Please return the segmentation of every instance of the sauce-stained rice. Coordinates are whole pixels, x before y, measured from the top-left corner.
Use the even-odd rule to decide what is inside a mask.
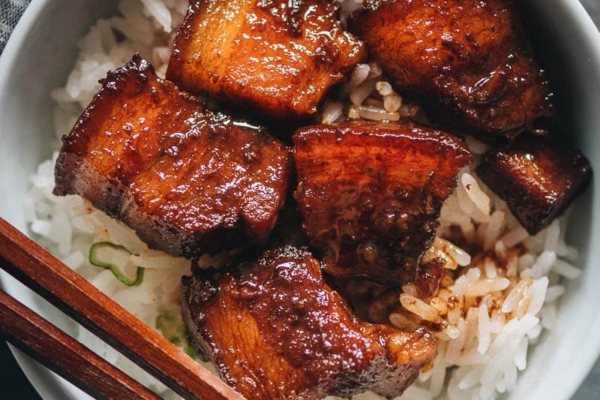
[[[399,299],[406,312],[389,314],[390,324],[407,330],[422,319],[438,326],[439,353],[433,364],[422,370],[418,379],[401,398],[415,400],[441,398],[456,399],[492,399],[516,386],[519,372],[526,368],[528,349],[537,343],[543,330],[552,329],[557,314],[557,303],[565,289],[561,282],[563,278],[574,279],[581,273],[571,264],[577,259],[577,250],[565,243],[565,217],[557,220],[537,235],[531,236],[522,228],[503,202],[481,183],[474,172],[477,163],[487,146],[469,137],[467,142],[476,160],[460,172],[457,190],[443,205],[436,241],[428,254],[446,259],[446,271],[437,294],[432,299],[419,299],[407,287]],[[180,277],[189,273],[189,262],[150,249],[129,230],[75,196],[57,197],[52,195],[55,157],[42,163],[31,180],[32,187],[26,202],[26,215],[32,231],[39,236],[40,242],[65,262],[140,318],[188,351],[180,315]],[[57,105],[55,115],[57,139],[67,132],[98,89],[98,80],[128,61],[136,51],[155,66],[158,73],[164,75],[169,57],[169,45],[187,7],[187,0],[120,0],[120,16],[99,20],[79,43],[80,54],[64,88],[57,89],[53,95]],[[332,123],[346,118],[391,121],[423,118],[416,104],[411,104],[391,87],[376,64],[360,64],[355,68],[350,81],[338,91],[338,97],[326,100],[321,115],[321,122]],[[116,280],[110,271],[91,266],[88,255],[91,244],[104,241],[119,244],[128,252],[115,252],[108,249],[101,255],[106,262],[118,263],[125,275],[134,276],[138,265],[146,269],[142,285],[129,287]],[[78,334],[80,340],[168,398],[176,398],[174,394],[88,332],[80,330]],[[344,1],[347,10],[358,8],[357,1]],[[367,392],[356,399],[378,399],[377,395]],[[456,240],[466,244],[463,250],[452,243]],[[469,254],[466,248],[484,250]]]

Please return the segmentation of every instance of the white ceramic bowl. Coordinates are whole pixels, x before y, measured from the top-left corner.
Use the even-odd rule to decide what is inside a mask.
[[[509,399],[567,400],[574,394],[600,354],[600,289],[600,196],[600,70],[600,34],[580,4],[573,0],[522,0],[531,10],[528,26],[535,28],[537,45],[558,86],[568,133],[589,158],[595,171],[593,183],[584,196],[577,201],[570,231],[570,241],[581,249],[580,267],[584,270],[581,278],[571,283],[562,301],[556,329],[531,354],[528,367]],[[0,60],[0,200],[0,216],[26,232],[22,204],[29,178],[40,161],[50,156],[49,140],[52,136],[52,101],[49,95],[52,89],[63,86],[76,56],[75,43],[95,19],[114,13],[116,1],[94,0],[34,0],[14,32]],[[19,352],[15,356],[28,377],[44,399],[82,399],[83,394]],[[3,272],[0,281],[5,290],[68,331],[69,323],[65,318]]]

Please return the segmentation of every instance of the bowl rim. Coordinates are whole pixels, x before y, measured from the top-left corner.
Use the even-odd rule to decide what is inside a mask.
[[[73,398],[73,392],[69,388],[78,389],[10,344],[8,344],[9,349],[26,377],[41,397],[46,400],[61,400]],[[565,18],[577,21],[578,36],[588,52],[588,61],[600,71],[600,31],[580,1],[564,0],[555,0],[566,13]],[[9,67],[13,66],[21,48],[28,39],[30,27],[41,19],[46,8],[53,0],[32,0],[26,9],[13,31],[0,57],[0,71],[8,71]],[[573,376],[565,390],[571,397],[581,385],[596,363],[600,361],[600,341],[596,341],[587,344],[594,347],[585,349],[577,366],[571,366],[572,370],[569,376]],[[0,270],[0,287],[8,293],[14,296],[20,293],[32,292],[18,282],[4,271]],[[4,93],[7,86],[8,74],[0,74],[0,93]],[[596,324],[590,327],[590,336],[600,335],[600,319]],[[18,226],[19,229],[26,229]]]
[[[32,386],[44,400],[63,400],[72,398],[72,393],[67,388],[71,384],[8,342],[8,347],[12,353],[17,363]],[[20,49],[28,39],[30,28],[40,20],[51,0],[32,0],[25,10],[10,36],[0,57],[0,71],[9,71],[18,56]],[[19,294],[35,296],[35,294],[3,270],[0,270],[0,287],[9,294],[19,299]],[[0,93],[4,93],[8,84],[8,74],[4,73],[0,75]],[[17,226],[22,231],[25,227]],[[78,390],[74,385],[73,390]]]
[[[580,48],[586,52],[588,67],[597,72],[600,77],[600,22],[597,26],[580,1],[562,0],[553,0],[563,13],[565,20],[578,22],[572,26],[577,31],[573,33],[580,39]],[[596,364],[600,365],[600,341],[591,339],[600,337],[600,312],[595,319],[591,320],[588,329],[587,341],[580,344],[586,350],[579,352],[576,365],[563,366],[564,370],[563,377],[566,381],[556,395],[563,395],[570,400],[582,386]],[[595,182],[591,182],[588,192],[593,192],[594,196],[599,197],[598,187],[593,187]],[[591,254],[587,259],[587,269],[597,267],[592,260]],[[589,246],[594,247],[594,241],[589,239]],[[596,214],[595,218],[596,224],[599,218]],[[594,171],[597,177],[600,171]],[[594,227],[594,220],[590,224]],[[597,249],[589,251],[597,252]],[[597,200],[591,199],[598,204]],[[593,178],[597,182],[598,178]]]

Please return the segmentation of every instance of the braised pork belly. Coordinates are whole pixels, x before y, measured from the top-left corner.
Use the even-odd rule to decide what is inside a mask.
[[[366,54],[363,44],[348,33],[343,31],[338,20],[339,6],[335,2],[319,0],[238,0],[228,1],[206,0],[193,0],[189,8],[187,15],[177,34],[166,77],[190,93],[207,93],[232,105],[248,109],[278,120],[289,118],[298,119],[316,113],[318,104],[327,90],[343,78],[343,74],[364,58]]]
[[[172,83],[158,78],[151,65],[136,55],[128,64],[112,72],[102,82],[102,87],[69,134],[65,136],[55,169],[56,185],[54,193],[58,195],[78,194],[87,199],[96,207],[133,228],[151,247],[179,256],[192,257],[238,246],[243,240],[262,245],[266,243],[285,199],[291,167],[289,149],[262,131],[252,128],[246,122],[204,110],[197,99],[181,91]]]
[[[534,235],[551,223],[553,219],[562,214],[579,193],[583,191],[590,180],[592,172],[589,162],[581,152],[553,136],[538,137],[529,135],[520,135],[510,146],[491,148],[477,168],[477,173],[483,182],[501,198],[506,201],[509,208],[530,234]]]
[[[294,135],[294,156],[298,179],[295,195],[303,221],[303,229],[310,242],[321,254],[326,272],[338,278],[365,277],[374,280],[398,285],[416,280],[428,266],[419,269],[420,257],[433,241],[442,203],[454,190],[459,169],[470,162],[471,156],[462,140],[440,131],[408,124],[346,123],[337,125],[320,125],[301,128]]]
[[[399,91],[420,101],[431,121],[448,129],[476,135],[485,140],[496,141],[498,137],[511,140],[522,131],[532,127],[538,118],[551,116],[553,112],[552,97],[546,75],[533,56],[513,0],[367,0],[365,9],[355,14],[349,24],[350,30],[367,43],[373,57],[382,67]]]
[[[328,395],[347,397],[370,389],[390,398],[400,395],[417,376],[419,369],[432,360],[438,351],[432,335],[423,330],[405,333],[385,325],[375,325],[359,321],[348,309],[343,299],[326,284],[321,273],[321,263],[308,252],[291,247],[283,247],[267,252],[259,261],[222,273],[207,270],[182,280],[184,319],[198,351],[207,359],[215,362],[223,379],[248,399],[320,399]]]

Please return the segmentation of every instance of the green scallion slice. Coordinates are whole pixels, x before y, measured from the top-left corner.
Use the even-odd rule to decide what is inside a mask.
[[[143,280],[145,268],[138,266],[135,279],[131,279],[124,274],[119,267],[111,263],[101,261],[98,257],[99,253],[102,249],[109,248],[118,251],[122,251],[128,253],[129,255],[133,254],[129,250],[122,246],[109,242],[97,242],[92,245],[89,252],[89,262],[94,266],[110,270],[115,277],[126,286],[139,286]]]
[[[193,347],[189,343],[189,338],[184,326],[181,316],[170,313],[160,314],[156,317],[155,326],[167,340],[179,347],[192,358],[196,359],[197,355]]]

